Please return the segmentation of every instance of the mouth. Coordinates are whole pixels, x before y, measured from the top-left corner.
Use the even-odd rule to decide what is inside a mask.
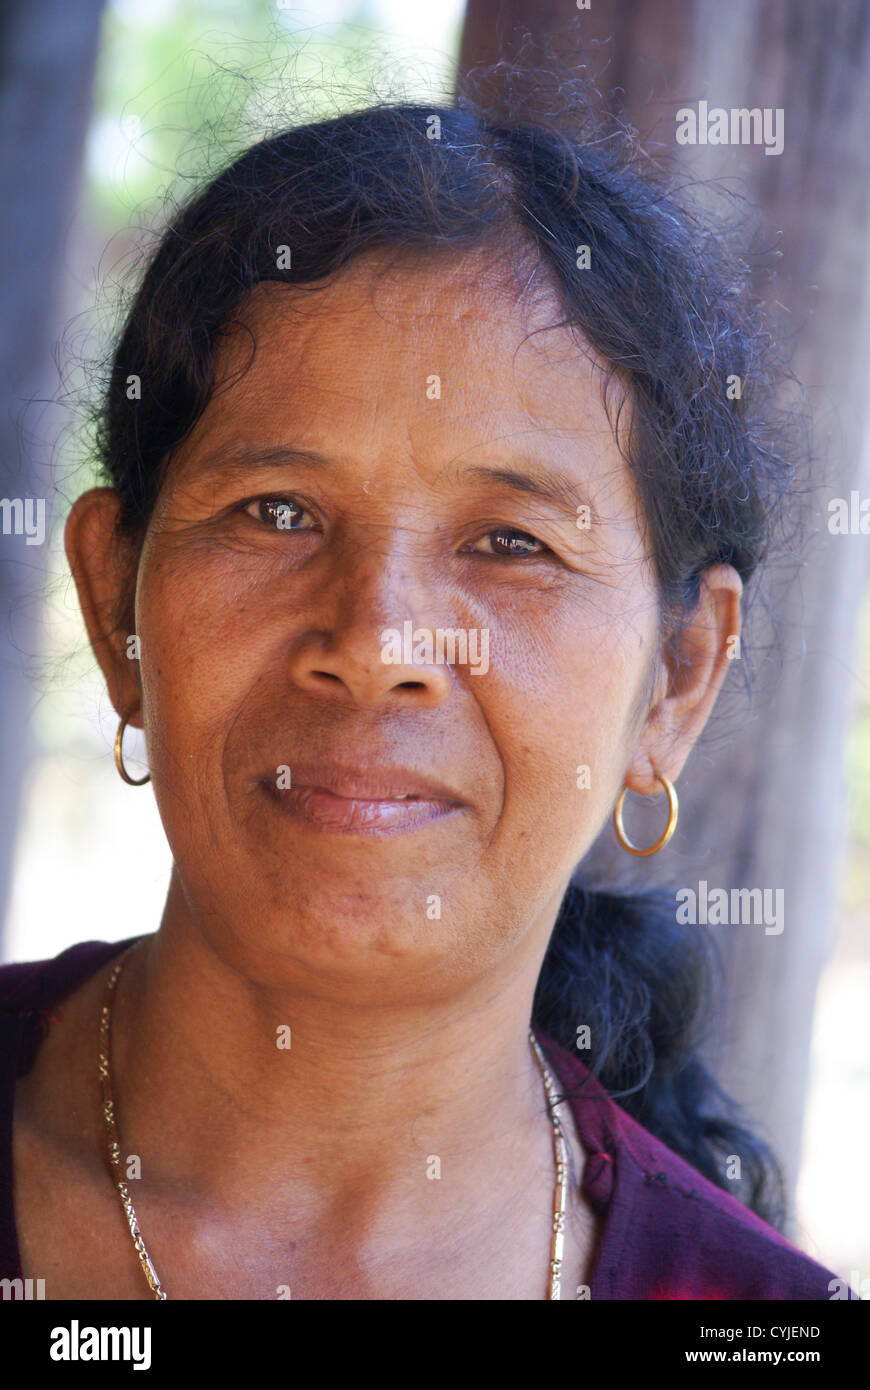
[[[383,768],[370,774],[323,768],[316,771],[299,770],[290,787],[280,788],[272,778],[261,780],[260,785],[274,807],[297,823],[323,831],[344,834],[378,836],[413,832],[461,812],[466,804],[441,784],[401,769],[392,770]]]

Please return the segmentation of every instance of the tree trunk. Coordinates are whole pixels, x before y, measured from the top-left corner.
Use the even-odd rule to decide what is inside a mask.
[[[713,927],[726,970],[726,1013],[709,1053],[717,1075],[768,1137],[783,1162],[792,1198],[799,1162],[813,1010],[817,983],[833,940],[832,926],[843,836],[843,751],[852,713],[857,615],[867,567],[868,537],[828,532],[828,500],[870,495],[870,457],[861,452],[868,425],[868,191],[870,187],[870,5],[867,0],[836,0],[823,6],[779,0],[723,5],[716,0],[614,0],[571,15],[550,0],[469,0],[460,67],[518,55],[547,63],[547,50],[591,71],[611,108],[628,117],[647,148],[663,147],[694,178],[726,181],[760,207],[766,243],[783,251],[773,303],[781,340],[794,345],[789,364],[804,386],[816,421],[809,519],[803,572],[773,575],[771,601],[777,655],[760,662],[754,711],[745,704],[727,744],[721,738],[724,711],[742,699],[736,662],[706,737],[693,753],[680,780],[680,826],[661,863],[640,860],[642,879],[691,887],[757,887],[784,890],[784,930],[778,936],[753,925]],[[710,107],[783,109],[784,151],[769,157],[759,145],[675,145],[676,111],[705,99]],[[588,861],[595,877],[621,875],[620,855],[608,828]],[[765,653],[771,634],[759,609],[747,627],[747,649]],[[662,828],[659,802],[645,826],[652,841]],[[529,91],[529,103],[555,104],[552,91]]]
[[[52,411],[46,417],[42,402],[53,397],[58,387],[52,364],[52,345],[63,320],[64,248],[79,185],[81,158],[89,115],[102,0],[40,0],[4,0],[0,21],[0,185],[3,189],[0,253],[0,499],[43,501],[46,539],[52,518],[51,437],[57,419]],[[0,536],[0,708],[0,766],[3,775],[0,802],[0,924],[5,916],[22,787],[32,754],[28,734],[36,699],[33,675],[40,648],[41,609],[47,539],[39,544],[37,524],[26,527],[34,543],[17,527],[14,513],[5,508]],[[37,522],[39,508],[33,507],[30,522]]]

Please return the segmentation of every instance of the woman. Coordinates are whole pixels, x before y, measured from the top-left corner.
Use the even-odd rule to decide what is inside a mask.
[[[107,483],[76,500],[65,542],[92,644],[119,718],[116,762],[123,778],[125,726],[145,729],[152,786],[175,861],[160,929],[136,943],[83,942],[52,961],[2,970],[5,1133],[1,1274],[45,1280],[46,1298],[301,1299],[828,1298],[830,1276],[774,1230],[770,1156],[737,1121],[689,1045],[704,985],[702,947],[677,925],[673,900],[597,896],[573,887],[573,874],[625,791],[669,797],[659,842],[625,849],[652,854],[672,836],[679,810],[673,786],[714,705],[786,471],[726,376],[761,381],[753,319],[690,222],[615,141],[579,146],[536,125],[491,126],[469,110],[382,107],[283,133],[248,150],[183,208],[161,239],[119,338],[100,419],[99,444]]]

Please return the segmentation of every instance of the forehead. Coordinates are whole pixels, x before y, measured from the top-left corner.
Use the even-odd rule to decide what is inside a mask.
[[[612,441],[612,431],[603,402],[604,366],[577,334],[557,325],[564,313],[536,264],[477,253],[408,260],[368,252],[326,283],[302,289],[268,281],[256,286],[220,337],[216,355],[216,390],[202,420],[211,430],[235,427],[353,430],[359,437],[403,433],[412,445],[444,435],[491,433],[494,420],[502,434],[535,429]]]

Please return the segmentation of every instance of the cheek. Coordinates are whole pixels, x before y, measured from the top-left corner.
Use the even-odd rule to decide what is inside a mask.
[[[156,787],[158,780],[175,788],[184,783],[200,786],[221,775],[221,751],[228,731],[256,671],[258,624],[250,618],[243,593],[227,594],[226,585],[216,590],[204,569],[186,561],[182,564],[158,563],[143,566],[137,593],[137,628],[141,641],[141,675],[144,713],[149,734],[149,753]]]
[[[594,618],[580,614],[575,602],[562,612],[552,607],[533,624],[502,632],[505,657],[501,670],[494,662],[494,680],[500,684],[493,690],[487,715],[494,739],[505,755],[505,821],[534,843],[536,856],[550,855],[554,863],[576,863],[591,845],[614,803],[633,749],[633,713],[646,670],[652,637],[652,616],[642,631],[636,614],[632,620],[620,615],[616,594],[611,594],[606,617],[598,611]]]

